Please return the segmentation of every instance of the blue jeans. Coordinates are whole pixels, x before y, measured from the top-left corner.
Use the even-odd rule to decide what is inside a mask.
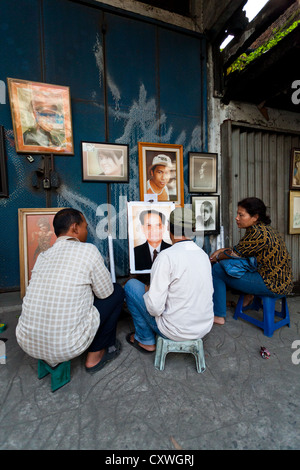
[[[212,269],[214,292],[213,296],[214,308],[214,316],[225,317],[226,315],[226,286],[227,286],[243,293],[255,295],[264,295],[277,298],[282,296],[274,293],[268,289],[262,278],[258,272],[247,272],[240,278],[235,278],[228,275],[222,267],[222,263],[226,263],[226,259],[218,263],[214,264]]]
[[[146,345],[151,345],[155,344],[157,334],[164,337],[160,332],[157,326],[155,318],[148,313],[143,297],[145,293],[145,284],[136,279],[130,279],[125,285],[124,289],[127,306],[132,316],[135,329],[135,339],[139,342]]]

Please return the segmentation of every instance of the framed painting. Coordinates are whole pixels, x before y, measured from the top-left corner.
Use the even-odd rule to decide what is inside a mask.
[[[289,234],[300,234],[300,192],[298,191],[290,191],[289,198]]]
[[[298,148],[293,148],[291,152],[290,169],[290,189],[299,190],[300,190],[300,149]]]
[[[184,202],[183,167],[183,145],[161,144],[138,142],[139,164],[140,188],[140,199],[144,202],[144,195],[149,194],[156,195],[158,202],[173,202],[178,206],[183,206]]]
[[[5,148],[4,137],[4,127],[0,125],[0,197],[8,197],[8,191],[7,172],[7,165]]]
[[[194,193],[213,193],[217,192],[217,177],[218,159],[218,155],[214,153],[209,153],[189,152],[189,192]]]
[[[87,142],[81,141],[82,167],[82,177],[83,181],[100,182],[120,182],[127,183],[129,178],[129,146],[124,144],[115,144],[91,142]]]
[[[55,215],[62,208],[19,208],[18,212],[19,238],[20,277],[20,290],[21,298],[24,296],[31,277],[31,273],[37,258],[40,253],[45,251],[53,245],[57,237],[54,232],[53,223],[53,219]]]
[[[129,251],[130,273],[150,273],[152,265],[154,260],[161,250],[168,248],[172,245],[170,238],[168,229],[170,214],[175,208],[175,204],[170,202],[152,203],[139,201],[135,202],[128,202],[128,229]]]
[[[10,78],[7,79],[14,134],[16,151],[20,153],[54,154],[73,155],[74,151],[71,113],[70,92],[69,87],[29,81]]]
[[[219,200],[219,196],[191,196],[192,208],[195,219],[195,235],[205,235],[218,234],[220,231],[220,219]]]

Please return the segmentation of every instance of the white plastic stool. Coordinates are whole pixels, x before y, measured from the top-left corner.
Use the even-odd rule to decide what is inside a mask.
[[[164,370],[165,362],[166,355],[170,352],[183,353],[190,353],[194,355],[196,362],[197,373],[201,373],[204,372],[206,368],[204,352],[202,339],[198,339],[185,341],[175,341],[161,337],[162,336],[157,336],[156,347],[156,352],[155,356],[154,367],[159,370]]]

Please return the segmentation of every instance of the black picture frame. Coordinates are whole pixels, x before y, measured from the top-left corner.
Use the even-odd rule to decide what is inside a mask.
[[[220,195],[202,195],[200,196],[192,196],[191,199],[193,214],[195,218],[196,222],[195,227],[195,235],[216,235],[220,233]]]
[[[218,154],[214,153],[198,152],[189,152],[189,193],[216,193],[218,188]]]
[[[7,163],[5,147],[5,138],[4,127],[0,125],[0,197],[8,197],[8,188],[7,169]]]
[[[300,190],[300,148],[293,148],[291,152],[290,167],[290,189],[293,190]]]
[[[129,144],[120,144],[100,142],[81,141],[82,169],[82,182],[101,182],[128,183],[129,179]],[[101,166],[101,152],[105,158],[106,162]]]

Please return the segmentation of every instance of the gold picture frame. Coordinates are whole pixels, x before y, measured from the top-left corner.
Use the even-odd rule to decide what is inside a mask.
[[[8,87],[15,142],[16,151],[20,153],[52,154],[73,155],[74,151],[70,97],[70,91],[69,87],[17,79],[11,78],[7,78]]]
[[[155,202],[174,202],[176,206],[184,206],[184,190],[183,167],[183,146],[174,144],[150,143],[138,142],[139,166],[140,188],[140,200],[145,201],[145,194],[152,194]],[[161,169],[166,168],[167,176],[162,176],[166,180],[161,179],[161,186],[151,185],[151,178],[155,177],[154,173],[157,173],[157,166]],[[166,172],[161,171],[162,174]]]
[[[289,234],[300,234],[300,192],[298,191],[290,191],[289,196]]]
[[[53,219],[55,215],[62,208],[18,208],[18,215],[19,237],[20,282],[20,294],[22,299],[24,296],[31,277],[31,271],[40,252],[45,251],[53,245],[57,238],[54,232],[53,225]]]

